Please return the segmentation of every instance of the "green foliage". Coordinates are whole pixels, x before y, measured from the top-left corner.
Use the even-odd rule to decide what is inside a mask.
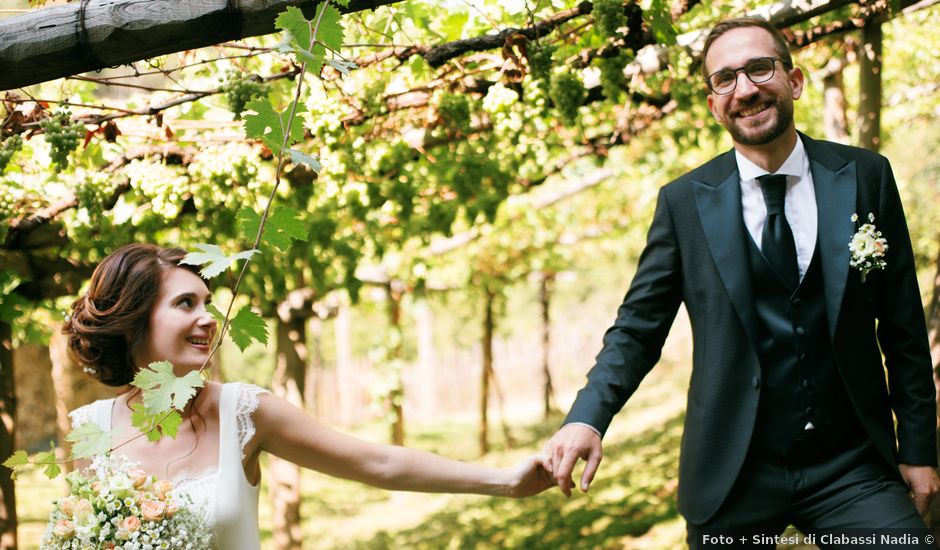
[[[181,411],[185,408],[186,404],[196,393],[196,389],[204,386],[204,381],[198,372],[192,371],[178,378],[173,371],[173,365],[167,361],[152,362],[136,374],[132,382],[133,385],[143,390],[143,404],[147,413],[155,413],[164,412],[174,409]]]
[[[50,450],[36,454],[34,460],[37,465],[44,466],[43,472],[47,477],[49,479],[54,479],[62,472],[57,460],[55,443],[50,443]]]
[[[278,206],[273,211],[267,220],[262,236],[262,243],[269,244],[283,251],[288,251],[293,240],[308,241],[308,227],[300,218],[300,213],[290,207]],[[239,230],[245,239],[252,241],[256,238],[262,217],[252,210],[247,208],[242,208],[237,215]]]
[[[303,111],[303,106],[298,104],[294,110],[292,102],[284,111],[275,111],[269,100],[264,99],[250,101],[247,106],[248,110],[254,113],[245,116],[245,131],[248,138],[259,139],[275,154],[281,153],[283,146],[289,146],[303,138],[303,122],[298,116],[290,118],[292,112],[299,113]]]
[[[226,255],[218,245],[207,244],[196,244],[192,246],[202,251],[200,252],[189,252],[180,263],[191,265],[201,265],[205,266],[199,271],[205,278],[212,278],[228,270],[230,266],[239,260],[248,260],[251,256],[260,251],[253,249],[240,252],[233,255]]]
[[[578,76],[568,72],[553,75],[551,82],[549,95],[560,117],[568,124],[574,124],[578,119],[578,109],[584,102],[587,92],[582,81]]]
[[[319,74],[325,59],[326,50],[339,51],[343,43],[343,28],[340,22],[341,17],[340,13],[326,2],[319,5],[313,21],[307,20],[300,9],[292,6],[287,8],[275,21],[275,26],[280,29],[288,31],[290,35],[290,42],[293,50],[300,59],[309,64],[310,71],[314,74]]]
[[[2,463],[3,466],[12,470],[11,478],[16,479],[18,473],[23,470],[26,466],[30,464],[29,458],[27,454],[24,450],[17,450]]]
[[[232,340],[239,348],[243,352],[255,341],[265,344],[268,342],[268,337],[266,324],[262,318],[251,310],[250,306],[243,306],[231,321],[229,334]]]
[[[0,144],[0,175],[4,172],[7,166],[15,153],[22,149],[23,141],[21,135],[15,134],[3,140],[2,144]]]
[[[624,6],[622,0],[594,0],[592,14],[594,17],[597,30],[605,37],[616,37],[621,34],[617,29],[627,26],[627,19]]]
[[[132,407],[131,421],[133,426],[137,427],[141,432],[145,434],[149,441],[154,442],[164,437],[176,438],[179,426],[182,422],[182,416],[180,412],[176,410],[149,412],[144,404],[138,403],[134,403]]]
[[[85,459],[90,458],[96,455],[109,453],[113,446],[113,439],[114,435],[111,431],[106,432],[92,422],[87,422],[72,430],[64,439],[72,444],[71,459]]]
[[[601,58],[598,62],[600,69],[600,78],[602,89],[606,98],[617,103],[622,96],[626,83],[623,73],[623,69],[630,60],[625,54],[621,53],[613,57]]]
[[[672,21],[670,10],[670,4],[665,0],[650,0],[650,6],[643,13],[644,22],[649,26],[658,43],[670,46],[675,45],[678,33]]]
[[[64,171],[68,166],[68,157],[71,152],[77,149],[80,142],[84,135],[84,126],[80,123],[70,123],[71,113],[67,110],[61,110],[42,120],[39,125],[43,131],[45,138],[51,149],[50,155],[57,168]]]
[[[445,127],[452,131],[456,131],[467,133],[470,128],[471,118],[470,103],[466,95],[446,93],[440,97],[436,107],[439,115]]]
[[[245,76],[244,73],[236,71],[230,71],[223,87],[224,92],[227,103],[236,120],[240,120],[248,104],[254,100],[267,96],[267,90],[264,84],[252,76]]]

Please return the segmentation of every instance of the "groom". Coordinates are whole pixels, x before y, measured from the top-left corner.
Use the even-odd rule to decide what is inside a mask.
[[[586,460],[580,488],[586,492],[601,459],[601,437],[616,414],[657,361],[680,302],[688,309],[694,340],[693,364],[679,471],[678,509],[687,521],[691,547],[703,546],[702,533],[739,528],[777,535],[791,522],[805,533],[845,528],[925,527],[921,517],[940,484],[936,470],[936,410],[928,343],[908,230],[891,170],[886,158],[861,149],[815,140],[795,131],[792,107],[803,91],[804,75],[792,62],[786,41],[774,27],[759,19],[736,19],[720,22],[706,39],[702,60],[711,114],[730,132],[735,148],[663,187],[636,274],[590,373],[561,429],[546,446],[550,467],[563,493],[570,495],[573,469],[578,459]],[[871,220],[887,243],[883,266],[863,273],[851,264],[849,244],[861,225]]]

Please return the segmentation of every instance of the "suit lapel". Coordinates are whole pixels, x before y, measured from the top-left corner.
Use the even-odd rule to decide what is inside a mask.
[[[693,187],[697,208],[709,249],[722,282],[747,334],[754,343],[758,341],[756,318],[753,301],[751,272],[748,261],[742,214],[740,182],[732,151],[719,159],[711,173],[712,177],[706,176],[704,181],[694,181]]]
[[[834,337],[847,282],[850,263],[850,253],[848,245],[855,231],[855,224],[850,219],[856,209],[857,183],[856,164],[846,160],[830,148],[801,134],[810,163],[817,205],[818,233],[818,244],[823,274],[824,288],[830,332]]]

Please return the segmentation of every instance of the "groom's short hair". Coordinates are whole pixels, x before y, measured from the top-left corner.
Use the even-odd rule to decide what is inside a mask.
[[[728,31],[739,28],[754,27],[766,30],[772,37],[777,57],[789,67],[793,66],[792,59],[789,48],[789,44],[780,31],[767,20],[756,17],[742,17],[723,20],[717,23],[711,30],[705,40],[701,57],[701,71],[706,81],[709,75],[706,65],[707,54],[713,42]]]

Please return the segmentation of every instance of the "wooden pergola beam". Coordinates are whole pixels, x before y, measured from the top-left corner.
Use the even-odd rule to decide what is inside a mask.
[[[275,32],[274,20],[288,6],[298,6],[311,18],[320,0],[82,0],[77,2],[47,7],[18,16],[0,20],[0,90],[8,90],[85,72],[126,64],[157,56]],[[351,0],[347,8],[340,8],[345,14],[396,3],[402,0]]]

